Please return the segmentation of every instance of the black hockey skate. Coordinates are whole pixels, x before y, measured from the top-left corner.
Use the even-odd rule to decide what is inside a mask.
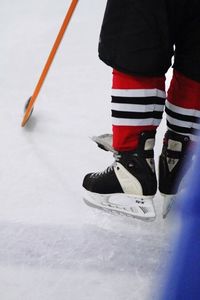
[[[174,132],[168,130],[166,133],[164,138],[162,152],[159,158],[159,189],[160,193],[164,196],[163,209],[163,216],[165,219],[176,197],[176,195],[181,188],[181,183],[191,165],[192,159],[192,153],[188,154],[188,147],[190,144],[190,138],[187,136],[178,134]]]
[[[103,210],[109,212],[132,217],[144,220],[154,220],[156,216],[155,210],[153,202],[153,198],[157,190],[157,182],[155,172],[153,147],[155,143],[155,132],[146,132],[141,134],[138,148],[134,151],[122,152],[114,153],[115,162],[104,171],[97,173],[91,173],[85,176],[83,183],[85,190],[84,201],[90,206],[98,208]]]

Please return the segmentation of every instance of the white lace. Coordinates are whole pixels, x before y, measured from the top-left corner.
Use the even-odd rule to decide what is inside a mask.
[[[108,173],[113,171],[114,167],[116,166],[118,161],[120,160],[121,156],[120,154],[116,153],[114,153],[113,156],[115,160],[114,161],[114,162],[103,171],[94,173],[91,174],[91,177],[99,177],[97,176],[108,174]]]

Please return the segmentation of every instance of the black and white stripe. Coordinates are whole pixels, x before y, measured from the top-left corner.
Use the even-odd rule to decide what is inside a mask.
[[[187,135],[189,136],[191,140],[196,141],[198,140],[198,136],[200,133],[200,111],[195,109],[189,109],[180,107],[172,104],[168,101],[166,101],[166,105],[165,109],[167,118],[167,125],[169,129],[180,134]]]
[[[151,125],[158,126],[162,118],[166,96],[165,92],[157,89],[122,89],[124,90],[112,89],[112,102],[111,106],[112,114],[112,121],[113,125],[123,126],[140,126]]]

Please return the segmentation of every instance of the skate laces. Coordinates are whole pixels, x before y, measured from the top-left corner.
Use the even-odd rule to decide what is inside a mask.
[[[94,173],[91,174],[91,177],[96,177],[100,176],[105,175],[113,171],[115,166],[116,166],[118,161],[120,160],[121,156],[122,155],[118,153],[114,153],[113,155],[114,159],[114,162],[103,171]]]

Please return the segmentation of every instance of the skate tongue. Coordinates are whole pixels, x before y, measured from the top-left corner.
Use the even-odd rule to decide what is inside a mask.
[[[106,151],[109,151],[115,154],[117,153],[112,146],[112,140],[113,138],[112,134],[104,134],[97,136],[93,136],[91,137],[92,141],[94,141],[98,146],[100,148]]]

